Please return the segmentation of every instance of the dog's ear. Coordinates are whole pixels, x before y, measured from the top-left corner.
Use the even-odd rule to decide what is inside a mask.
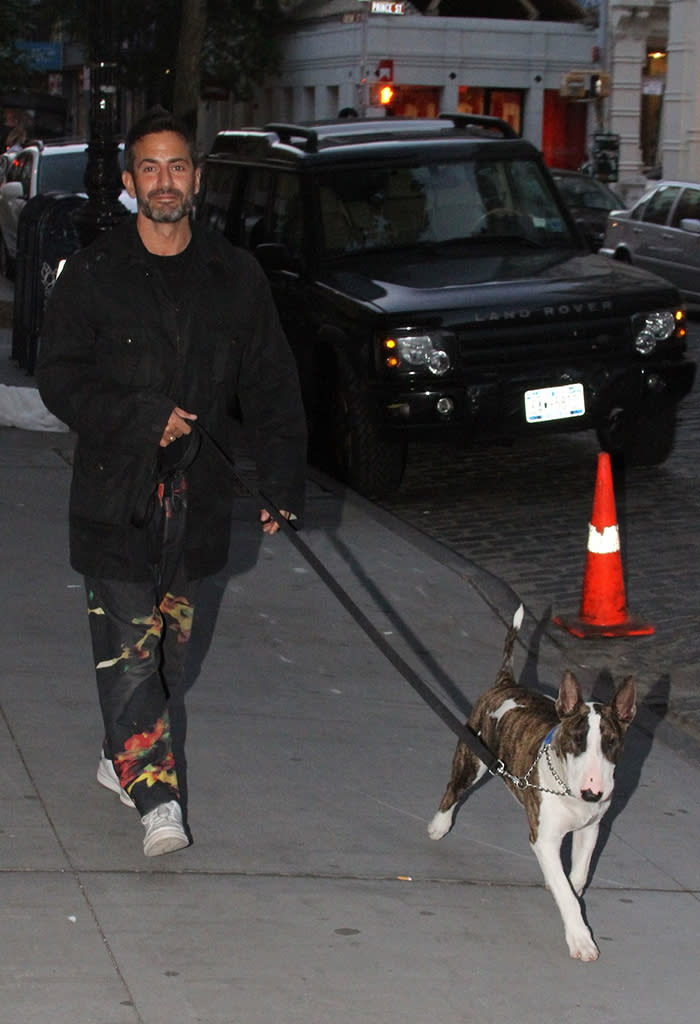
[[[576,678],[571,671],[567,670],[562,679],[556,701],[556,709],[560,718],[570,715],[577,710],[582,701],[582,696],[579,684]]]
[[[633,720],[636,712],[636,691],[634,679],[630,676],[623,681],[618,688],[612,700],[612,707],[620,721],[627,725]]]

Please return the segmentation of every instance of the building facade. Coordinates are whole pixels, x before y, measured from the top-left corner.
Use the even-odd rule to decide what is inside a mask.
[[[252,103],[234,104],[222,98],[201,100],[197,141],[205,151],[219,129],[269,121],[336,117],[342,111],[427,117],[457,111],[501,116],[541,149],[551,167],[578,167],[591,157],[597,135],[609,135],[618,140],[617,190],[633,199],[653,178],[662,177],[700,181],[700,0],[442,0],[282,0],[282,62],[278,75],[260,87]],[[84,50],[59,34],[39,49],[59,56],[45,68],[47,91],[64,96],[69,114],[68,131],[87,135],[90,80]],[[123,118],[126,124],[142,110],[142,96],[122,95]],[[488,17],[440,17],[448,8],[488,13]],[[380,86],[391,90],[389,102],[379,100]],[[596,93],[594,78],[606,87]]]
[[[337,116],[340,111],[430,116],[443,112],[465,111],[502,116],[543,151],[549,166],[577,167],[590,158],[597,134],[608,134],[619,139],[617,189],[630,198],[638,196],[650,179],[661,176],[700,181],[700,73],[698,51],[700,32],[700,0],[577,0],[583,16],[577,21],[550,21],[527,17],[528,3],[523,3],[523,19],[438,17],[427,6],[425,14],[409,3],[378,3],[372,12],[372,0],[289,0],[283,39],[283,62],[276,80],[265,83],[252,104],[204,103],[200,117],[201,140],[205,149],[219,128],[276,120],[303,120]],[[610,91],[591,96],[593,75],[609,75]],[[378,100],[378,87],[389,84],[393,90],[392,102],[384,107]],[[566,96],[565,82],[571,74],[581,87]]]
[[[234,113],[237,124],[335,117],[342,109],[364,114],[391,114],[422,117],[457,111],[489,114],[502,117],[544,150],[551,166],[575,167],[584,161],[598,113],[595,102],[564,99],[560,94],[562,77],[575,68],[593,69],[592,54],[598,34],[592,24],[484,18],[452,18],[424,15],[409,4],[374,3],[370,0],[329,0],[299,4],[291,16],[283,37],[284,60],[276,81],[268,82],[250,106]],[[213,111],[211,103],[205,114],[208,132],[216,131],[223,114],[230,128],[231,112]],[[380,86],[389,83],[393,90],[392,103],[382,105],[377,94]],[[383,13],[390,9],[403,10],[402,14]]]
[[[650,25],[662,35],[665,14],[666,33],[664,37],[666,54],[663,70],[663,83],[653,91],[659,105],[658,156],[659,171],[665,178],[695,181],[700,181],[700,5],[697,0],[668,0],[663,5],[651,4]],[[619,33],[624,36],[630,29],[630,22],[622,16],[619,21]],[[652,47],[658,37],[648,38],[647,53],[653,53]],[[649,79],[645,80],[645,93]]]

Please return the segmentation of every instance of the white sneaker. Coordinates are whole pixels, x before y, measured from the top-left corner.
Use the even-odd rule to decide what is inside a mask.
[[[174,800],[160,805],[143,816],[141,820],[146,830],[143,846],[145,856],[155,856],[179,850],[189,845],[189,839],[183,827],[181,809],[179,804]]]
[[[106,788],[118,794],[122,803],[126,806],[133,808],[136,806],[128,794],[121,786],[112,762],[102,751],[100,755],[96,777],[98,782]]]

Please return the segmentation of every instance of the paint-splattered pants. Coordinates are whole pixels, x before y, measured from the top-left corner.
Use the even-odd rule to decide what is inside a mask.
[[[146,528],[151,531],[154,556],[152,581],[140,582],[86,578],[89,617],[99,699],[105,727],[104,751],[111,758],[121,785],[143,815],[158,805],[180,797],[172,740],[168,702],[183,699],[185,657],[191,633],[198,580],[187,580],[183,571],[182,548],[186,510],[186,486],[181,476],[160,487],[153,517]]]

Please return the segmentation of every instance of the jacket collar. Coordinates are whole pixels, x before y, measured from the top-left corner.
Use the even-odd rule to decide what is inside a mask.
[[[122,223],[117,225],[108,232],[109,238],[110,253],[113,261],[123,260],[132,265],[147,265],[147,252],[138,233],[136,215],[131,215]],[[216,260],[215,256],[206,244],[205,239],[206,232],[202,225],[193,220],[191,224],[192,234],[192,244],[195,256],[192,265],[196,268]]]

